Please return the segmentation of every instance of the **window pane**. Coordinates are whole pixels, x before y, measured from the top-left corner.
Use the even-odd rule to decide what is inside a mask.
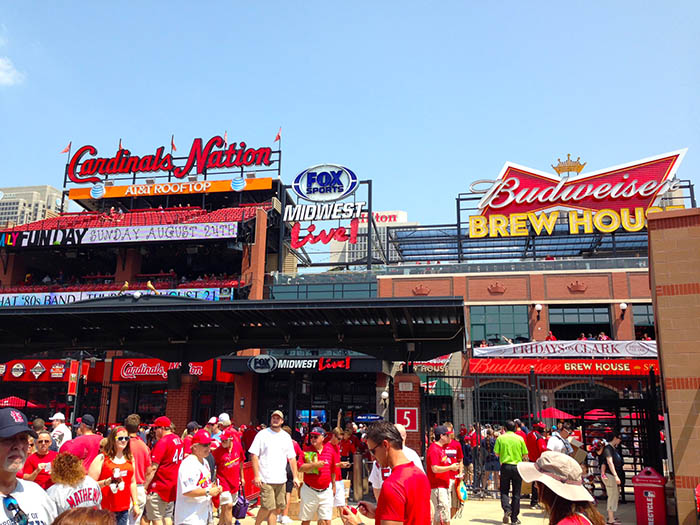
[[[580,322],[579,321],[579,317],[577,311],[576,313],[572,313],[568,311],[567,311],[564,316],[564,322],[568,324],[571,323],[571,324]]]
[[[483,306],[473,306],[469,308],[472,315],[477,314],[483,314],[485,311]]]
[[[594,315],[589,312],[585,312],[580,314],[580,322],[583,323],[593,323],[594,321]]]
[[[484,325],[472,325],[472,331],[471,336],[472,342],[479,342],[485,339],[485,329]]]
[[[550,318],[550,323],[555,324],[559,324],[563,323],[563,315],[560,313],[553,313],[555,314],[550,313],[549,320]]]
[[[595,321],[601,323],[609,323],[609,316],[606,311],[606,313],[604,314],[595,314]]]

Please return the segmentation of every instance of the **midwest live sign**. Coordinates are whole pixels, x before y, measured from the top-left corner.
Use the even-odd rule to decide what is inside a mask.
[[[483,195],[478,205],[480,215],[469,217],[469,236],[473,238],[522,236],[552,234],[557,223],[566,218],[570,234],[602,232],[611,233],[621,228],[632,233],[645,229],[647,214],[663,210],[654,204],[661,195],[679,188],[679,181],[673,178],[687,150],[677,151],[590,173],[569,177],[568,173],[561,176],[507,163],[496,180],[478,180],[469,187],[473,193]],[[684,208],[682,206],[668,206],[664,209]]]

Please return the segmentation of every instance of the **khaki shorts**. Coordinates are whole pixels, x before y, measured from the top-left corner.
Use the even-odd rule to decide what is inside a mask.
[[[153,492],[148,494],[146,500],[145,512],[146,518],[150,521],[156,520],[161,521],[166,518],[173,519],[174,515],[174,502],[165,502],[157,493]]]
[[[608,474],[606,478],[602,480],[606,490],[607,495],[607,499],[606,510],[613,512],[616,512],[618,508],[620,489],[614,477]]]
[[[232,505],[238,498],[238,492],[232,493],[229,491],[225,491],[221,493],[220,498],[220,505]]]
[[[441,523],[446,523],[450,521],[451,506],[450,489],[446,488],[433,488],[431,491],[431,502],[434,508],[434,514],[433,523],[438,525]]]
[[[285,487],[286,483],[272,484],[263,483],[261,489],[261,507],[267,510],[283,510],[286,506],[286,492]]]
[[[333,512],[333,492],[330,486],[326,489],[320,492],[304,484],[301,488],[300,492],[301,506],[298,518],[302,521],[311,521],[317,516],[319,520],[331,520]]]

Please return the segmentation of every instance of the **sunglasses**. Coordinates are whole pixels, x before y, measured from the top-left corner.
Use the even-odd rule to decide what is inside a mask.
[[[3,505],[6,511],[10,517],[12,523],[16,525],[28,525],[28,517],[26,513],[20,508],[16,499],[12,496],[5,496],[3,499]]]
[[[373,457],[375,454],[375,452],[374,451],[382,445],[380,444],[379,444],[374,447],[368,450]]]
[[[51,440],[38,440],[36,441],[35,442],[35,443],[40,444],[47,443],[51,443]]]
[[[125,437],[118,437],[117,436],[116,441],[120,441],[124,442],[129,441],[130,438],[127,436]]]

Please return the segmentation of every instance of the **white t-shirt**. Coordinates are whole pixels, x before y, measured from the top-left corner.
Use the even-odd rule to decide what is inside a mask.
[[[370,474],[368,480],[372,485],[373,489],[381,489],[384,479],[382,475],[382,469],[375,460]],[[402,450],[408,459],[418,468],[423,472],[425,472],[422,462],[418,454],[412,449],[404,445]],[[386,478],[391,472],[391,468],[387,466],[385,474]]]
[[[61,484],[54,484],[47,489],[47,494],[56,505],[58,514],[75,507],[95,507],[100,508],[102,498],[102,494],[98,484],[93,478],[86,476],[77,486],[73,487],[69,485]]]
[[[51,433],[51,435],[56,444],[59,449],[66,442],[72,439],[72,433],[69,427],[65,424],[61,422]]]
[[[258,457],[260,474],[262,481],[269,484],[277,484],[286,483],[287,479],[286,466],[289,459],[296,460],[296,456],[291,437],[283,430],[276,432],[270,428],[266,428],[256,434],[255,438],[248,451],[249,453]]]
[[[56,507],[54,503],[39,485],[31,481],[18,479],[16,488],[10,495],[16,499],[19,507],[27,516],[29,525],[50,525],[58,515]],[[15,512],[5,510],[5,505],[0,505],[0,525],[13,525]]]
[[[212,485],[210,467],[205,459],[201,464],[196,455],[191,454],[182,461],[178,471],[177,490],[174,517],[174,524],[208,524],[211,511],[211,497],[207,496],[190,497],[183,494],[198,488],[206,488]]]

